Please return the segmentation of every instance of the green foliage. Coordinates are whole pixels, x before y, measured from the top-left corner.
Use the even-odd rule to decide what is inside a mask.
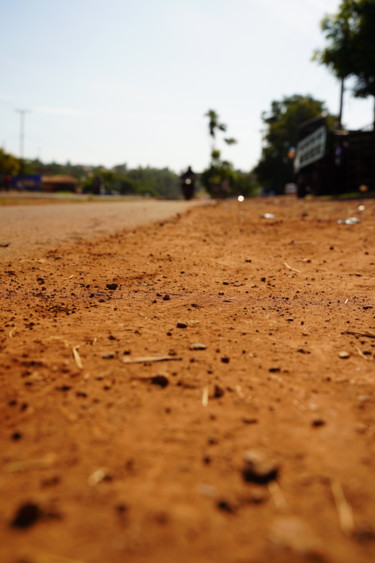
[[[128,171],[126,178],[134,182],[138,186],[136,194],[143,195],[148,194],[157,197],[168,199],[177,199],[181,197],[178,176],[167,168],[159,169],[149,167],[143,168],[139,168]]]
[[[254,170],[260,183],[266,191],[277,193],[283,193],[285,184],[293,180],[293,162],[288,155],[291,148],[296,147],[298,140],[298,129],[301,124],[311,118],[326,115],[327,124],[332,127],[336,118],[332,115],[328,115],[323,101],[317,100],[308,95],[295,95],[271,102],[271,109],[267,112],[263,112],[262,119],[265,126],[264,143],[261,158]]]
[[[344,79],[350,76],[356,77],[353,91],[356,96],[365,97],[369,95],[375,95],[375,4],[374,0],[342,0],[337,13],[325,17],[321,23],[321,28],[327,42],[326,48],[314,54],[314,58],[320,63],[326,65],[339,79]]]
[[[110,169],[100,165],[96,166],[74,165],[69,162],[65,164],[59,164],[55,162],[44,164],[38,160],[34,160],[25,162],[25,169],[28,174],[39,174],[43,175],[66,174],[72,175],[80,181],[84,192],[88,192],[99,193],[101,188],[106,193],[116,193],[124,195],[138,195],[136,196],[148,195],[155,197],[167,199],[177,199],[181,197],[178,176],[172,171],[167,168],[160,169],[149,167],[139,167],[136,169],[128,169],[126,164],[119,164]]]
[[[260,190],[259,184],[256,175],[252,172],[245,172],[237,170],[235,173],[235,181],[232,188],[232,195],[242,195],[246,197],[253,197],[258,195]]]
[[[236,178],[236,174],[230,162],[217,160],[204,170],[200,176],[200,182],[212,198],[224,198],[230,196],[232,193]]]
[[[21,166],[21,161],[17,158],[12,155],[7,153],[2,149],[0,147],[0,176],[16,175],[19,173]]]
[[[205,115],[208,119],[209,121],[208,125],[209,129],[209,133],[213,140],[215,139],[216,133],[218,131],[226,132],[227,126],[219,121],[219,116],[215,110],[209,109]]]
[[[208,126],[209,134],[212,138],[211,161],[209,167],[200,175],[200,182],[211,196],[215,198],[223,198],[232,195],[236,179],[236,174],[231,163],[221,159],[221,151],[215,145],[217,132],[226,132],[227,126],[220,122],[219,116],[216,111],[210,109],[205,115],[208,119]],[[233,138],[224,138],[224,142],[228,145],[236,144],[237,140]]]

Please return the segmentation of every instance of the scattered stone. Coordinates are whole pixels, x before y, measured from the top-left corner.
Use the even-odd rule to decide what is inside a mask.
[[[244,466],[242,472],[242,474],[244,481],[264,485],[268,484],[268,483],[277,479],[279,472],[279,463],[272,459],[267,457],[263,452],[256,450],[248,450],[244,456]]]
[[[242,419],[242,421],[243,423],[248,425],[255,424],[256,424],[260,421],[256,418],[246,418],[246,417]]]
[[[0,243],[0,248],[4,248],[9,247],[10,243]]]
[[[182,329],[186,329],[188,325],[186,323],[182,322],[177,322],[176,327]]]
[[[13,439],[11,440],[17,441],[21,439],[22,437],[22,433],[17,431],[13,433],[11,437]]]
[[[357,396],[357,401],[360,403],[365,403],[371,400],[371,396],[367,395],[361,395]]]
[[[340,351],[338,354],[339,358],[342,359],[346,359],[350,358],[350,353],[349,353],[346,351]]]
[[[222,357],[221,358],[221,362],[227,364],[230,362],[230,358],[226,356]]]
[[[55,388],[57,389],[57,390],[65,392],[71,390],[71,386],[67,385],[62,385]]]
[[[102,359],[113,359],[115,358],[115,354],[113,353],[109,353],[104,355],[103,354]]]
[[[298,353],[305,354],[310,354],[311,352],[303,348],[301,348],[297,350]]]
[[[213,391],[212,398],[221,398],[224,394],[224,389],[222,389],[219,385],[215,384],[214,387]]]
[[[100,468],[96,470],[89,476],[88,481],[88,485],[92,487],[96,486],[98,484],[103,481],[112,481],[112,477],[107,468]]]
[[[320,427],[325,425],[326,423],[327,422],[323,419],[319,417],[314,417],[311,422],[311,425],[314,427]]]
[[[165,294],[163,297],[163,301],[168,301],[172,298],[167,294]]]
[[[236,512],[236,508],[230,503],[227,501],[223,499],[217,501],[216,505],[218,509],[229,514],[233,514]]]
[[[114,283],[108,283],[107,282],[106,287],[108,290],[112,290],[112,291],[117,289],[118,288],[118,284]]]
[[[337,224],[352,225],[361,223],[361,221],[359,218],[355,217],[349,217],[349,218],[337,220]]]
[[[155,375],[150,378],[150,382],[155,385],[160,387],[163,388],[167,387],[169,384],[169,379],[164,375]]]
[[[18,509],[11,523],[11,526],[17,528],[27,528],[33,525],[43,517],[43,511],[39,507],[39,506],[33,503],[23,503]]]
[[[197,350],[195,351],[202,350],[206,350],[207,348],[208,347],[204,344],[198,343],[192,343],[190,347],[191,350]]]

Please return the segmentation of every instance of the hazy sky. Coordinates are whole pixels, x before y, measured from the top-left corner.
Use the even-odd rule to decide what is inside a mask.
[[[126,162],[129,167],[143,166],[168,167],[178,172],[190,164],[199,172],[208,164],[210,149],[205,112],[211,108],[218,112],[223,122],[227,123],[229,136],[237,138],[239,144],[223,148],[223,156],[239,168],[247,171],[256,164],[261,152],[261,112],[269,109],[271,101],[292,94],[310,94],[326,102],[330,112],[338,112],[339,85],[326,69],[310,61],[313,50],[325,44],[318,24],[324,15],[336,11],[340,0],[0,0],[0,146],[19,156],[20,116],[15,109],[30,110],[25,119],[25,156],[50,161],[113,165]],[[355,100],[347,94],[343,121],[352,129],[372,123],[372,102]]]

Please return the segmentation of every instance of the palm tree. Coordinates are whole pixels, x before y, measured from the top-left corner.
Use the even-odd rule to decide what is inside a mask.
[[[215,150],[215,145],[216,133],[217,131],[221,131],[225,132],[227,128],[227,126],[219,121],[219,116],[218,114],[215,110],[209,109],[205,115],[205,117],[208,117],[209,121],[208,125],[209,131],[209,135],[211,136],[212,140],[212,150]]]

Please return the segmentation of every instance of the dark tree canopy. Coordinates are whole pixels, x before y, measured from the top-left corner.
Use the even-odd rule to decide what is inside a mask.
[[[315,59],[329,68],[339,79],[343,80],[351,75],[355,80],[353,89],[354,95],[362,97],[375,94],[375,0],[342,0],[336,14],[327,16],[322,20],[321,27],[327,43],[324,49],[315,53]]]
[[[328,126],[333,126],[335,117],[328,114],[324,102],[313,98],[308,95],[295,95],[284,98],[280,101],[272,101],[270,111],[262,113],[262,119],[265,126],[264,141],[261,158],[254,170],[260,183],[266,191],[271,191],[277,193],[283,193],[285,184],[293,180],[293,163],[291,152],[297,146],[299,126],[304,122],[315,117],[326,116]]]

